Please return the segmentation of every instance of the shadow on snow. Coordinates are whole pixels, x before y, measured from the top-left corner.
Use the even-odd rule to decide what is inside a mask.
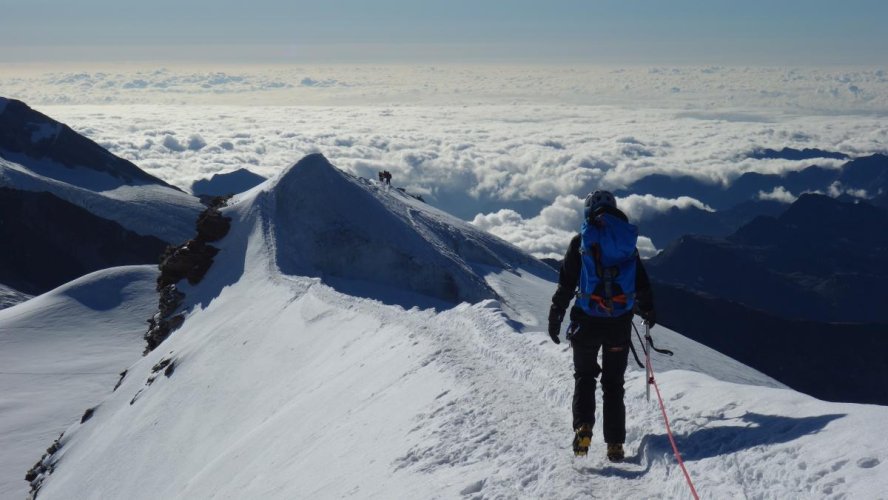
[[[824,429],[829,422],[844,417],[844,414],[834,414],[796,418],[777,415],[765,415],[754,413],[747,413],[739,418],[745,425],[722,425],[702,428],[689,434],[676,436],[676,443],[684,460],[691,461],[731,454],[755,447],[790,442],[803,436],[817,433]],[[579,472],[604,476],[634,479],[645,475],[650,471],[652,462],[665,458],[672,461],[673,452],[667,436],[663,434],[653,435],[649,434],[643,437],[635,455],[626,457],[623,463],[596,467],[580,467]],[[714,418],[706,423],[734,421],[738,419]]]
[[[721,425],[704,427],[685,435],[676,435],[676,444],[684,459],[690,461],[731,454],[758,446],[769,445],[790,442],[803,436],[817,433],[824,429],[829,422],[844,417],[844,413],[795,418],[778,415],[766,415],[755,413],[747,413],[739,418],[745,425]],[[645,435],[639,447],[639,453],[647,457],[655,457],[661,455],[672,455],[672,448],[665,433],[658,435]],[[707,425],[717,422],[735,421],[738,419],[720,418],[713,418],[708,421]]]

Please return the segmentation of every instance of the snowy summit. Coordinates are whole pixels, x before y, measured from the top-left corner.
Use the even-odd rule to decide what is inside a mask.
[[[645,372],[631,365],[627,375],[627,461],[619,465],[607,462],[597,428],[588,458],[575,459],[571,450],[570,404],[573,387],[570,347],[551,343],[544,330],[556,273],[515,247],[396,189],[339,171],[321,155],[311,155],[270,180],[230,200],[223,212],[233,223],[207,276],[195,286],[182,281],[184,324],[153,351],[116,371],[128,370],[116,388],[109,387],[88,418],[74,420],[61,437],[57,451],[43,460],[47,470],[35,479],[38,499],[118,498],[691,498],[689,487],[672,454],[656,399],[645,400]],[[677,441],[695,486],[703,498],[876,498],[888,488],[888,442],[876,433],[888,415],[883,407],[823,402],[791,390],[766,376],[660,326],[652,329],[656,342],[677,352],[673,359],[654,355],[654,366]],[[0,312],[0,353],[10,346],[25,350],[29,334],[20,317],[29,302]],[[112,315],[131,302],[95,303],[87,297],[81,300]],[[113,328],[97,320],[80,325],[100,337]],[[101,353],[72,345],[73,354],[101,358]],[[60,316],[43,319],[45,329],[64,321]],[[18,320],[12,344],[5,328]]]

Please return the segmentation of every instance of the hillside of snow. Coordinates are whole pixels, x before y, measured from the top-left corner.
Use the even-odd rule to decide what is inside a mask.
[[[145,321],[153,313],[157,303],[154,281],[157,275],[156,266],[127,266],[95,272],[11,308],[0,310],[0,444],[0,499],[24,498],[29,488],[23,476],[54,439],[71,424],[79,421],[87,407],[98,404],[109,394],[120,373],[139,358],[143,347],[142,335],[145,330]]]
[[[112,220],[141,235],[153,235],[167,242],[176,243],[190,237],[193,231],[193,220],[202,207],[198,199],[145,172],[131,162],[116,156],[93,141],[74,131],[68,126],[30,108],[23,102],[0,97],[0,186],[27,191],[46,191],[83,208],[100,217]]]
[[[39,174],[23,165],[0,157],[0,186],[26,191],[46,191],[87,210],[100,217],[114,221],[138,234],[155,236],[167,242],[180,242],[193,235],[195,217],[204,208],[196,197],[166,186],[150,184],[134,186],[122,185],[106,190],[98,191]],[[97,173],[89,175],[104,176]]]
[[[36,173],[92,190],[105,191],[124,185],[146,185],[150,184],[173,187],[162,180],[147,173],[131,162],[115,155],[95,142],[60,122],[31,108],[22,101],[0,97],[0,156],[28,167]]]
[[[120,498],[690,498],[690,492],[672,454],[656,402],[644,400],[645,374],[631,363],[627,376],[627,462],[606,463],[598,423],[588,459],[575,459],[571,452],[570,404],[573,387],[570,347],[553,344],[543,330],[556,273],[511,245],[401,193],[339,171],[319,155],[311,155],[271,180],[232,200],[223,213],[233,219],[231,232],[216,244],[221,250],[205,279],[197,285],[179,284],[186,296],[187,320],[162,345],[130,366],[119,387],[97,406],[91,419],[68,426],[37,499]],[[706,498],[875,498],[888,487],[888,442],[875,432],[888,415],[884,407],[823,402],[787,389],[774,380],[662,327],[652,330],[658,344],[676,351],[672,359],[654,354],[654,366],[678,442],[698,491]],[[22,311],[30,301],[2,313]]]
[[[32,297],[30,296],[0,283],[0,310],[25,301]]]

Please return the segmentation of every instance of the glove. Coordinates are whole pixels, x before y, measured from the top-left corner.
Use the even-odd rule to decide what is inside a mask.
[[[639,314],[643,319],[643,323],[649,328],[653,328],[656,323],[656,312],[653,308],[644,311],[640,311]]]
[[[560,340],[559,336],[561,328],[561,324],[563,319],[563,312],[560,312],[554,309],[554,304],[551,310],[550,309],[548,328],[548,332],[550,337],[555,344],[560,344]]]
[[[560,344],[560,340],[559,336],[561,328],[561,322],[549,322],[548,332],[550,337],[555,344]]]

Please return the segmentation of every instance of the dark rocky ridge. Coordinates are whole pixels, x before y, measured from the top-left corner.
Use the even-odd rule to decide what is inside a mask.
[[[147,344],[143,354],[150,352],[163,342],[168,336],[184,322],[184,316],[179,310],[185,299],[185,294],[178,290],[176,284],[183,279],[187,279],[190,284],[198,284],[212,265],[213,259],[220,250],[208,243],[222,239],[230,229],[231,219],[222,215],[219,210],[227,201],[228,197],[215,197],[208,208],[200,214],[196,223],[196,237],[177,247],[167,247],[162,256],[158,267],[161,272],[157,279],[157,290],[160,294],[158,310],[148,321],[150,327],[144,336]]]
[[[61,443],[64,436],[64,431],[51,445],[32,468],[25,474],[25,480],[29,482],[31,487],[28,496],[28,500],[34,500],[47,477],[52,474],[59,459],[56,454],[62,447]]]
[[[778,151],[768,148],[764,148],[756,149],[748,155],[749,158],[758,159],[776,159],[801,160],[821,158],[840,159],[849,159],[848,155],[838,152],[832,152],[816,148],[805,148],[801,150],[793,148],[785,147]]]

